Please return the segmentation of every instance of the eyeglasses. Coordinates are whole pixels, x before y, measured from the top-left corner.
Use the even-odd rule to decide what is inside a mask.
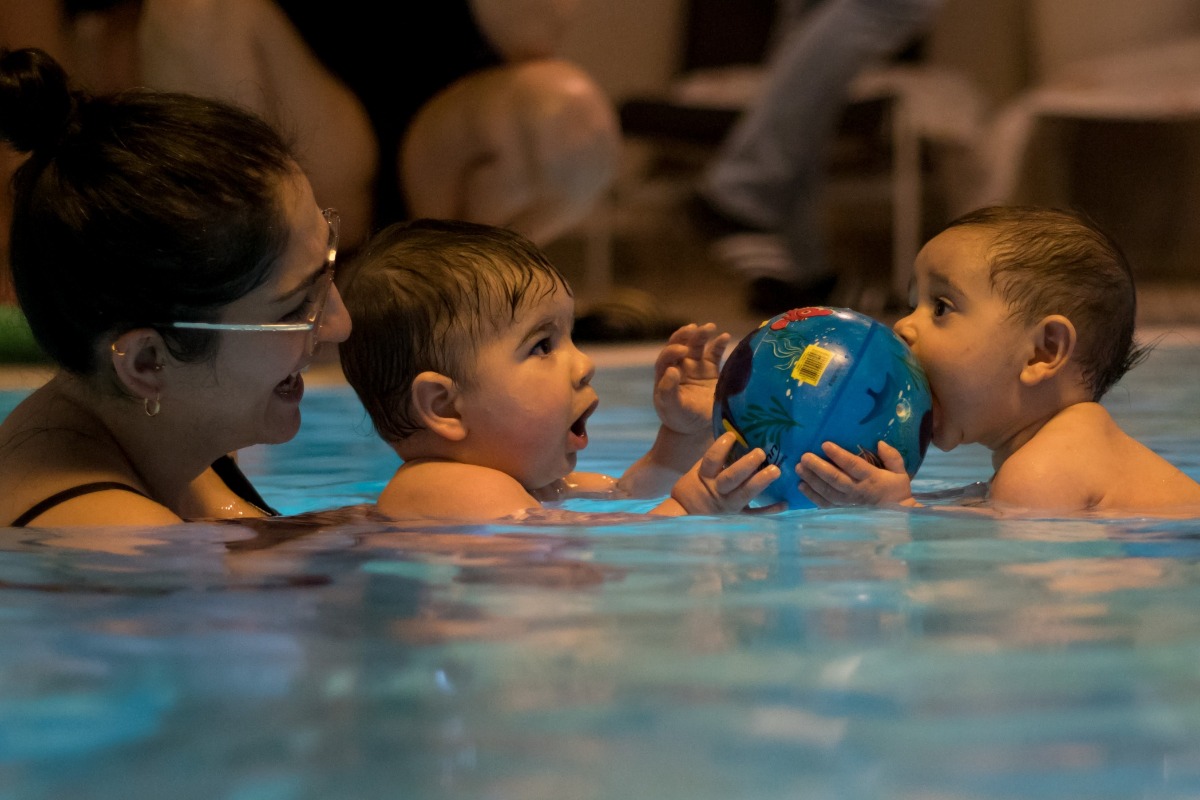
[[[301,308],[308,307],[304,321],[265,323],[231,323],[179,321],[161,324],[161,327],[195,330],[248,332],[308,332],[307,351],[310,356],[314,353],[317,345],[322,316],[333,284],[340,232],[340,216],[334,208],[329,208],[322,211],[329,228],[329,236],[325,262],[315,281],[308,290]]]

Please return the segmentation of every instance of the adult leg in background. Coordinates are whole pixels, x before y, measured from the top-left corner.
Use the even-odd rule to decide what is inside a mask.
[[[750,280],[751,307],[817,301],[832,287],[834,275],[825,252],[823,198],[829,149],[852,82],[864,67],[897,51],[931,23],[943,0],[824,0],[811,10],[794,1],[780,22],[785,25],[767,62],[767,73],[762,92],[736,123],[702,178],[700,195],[714,211],[746,229],[739,243],[749,244],[739,257],[737,236],[725,238],[724,260]],[[779,246],[763,255],[762,234],[772,235]]]

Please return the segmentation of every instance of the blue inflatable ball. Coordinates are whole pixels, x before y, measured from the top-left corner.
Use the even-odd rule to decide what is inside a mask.
[[[805,452],[821,453],[820,444],[829,440],[878,464],[877,443],[884,440],[902,452],[907,473],[914,476],[924,458],[932,433],[931,398],[924,373],[904,342],[887,327],[861,313],[842,308],[810,307],[797,309],[772,317],[738,343],[723,366],[716,388],[713,421],[716,437],[730,430],[738,436],[731,461],[755,447],[763,448],[770,462],[780,465],[783,474],[760,497],[767,502],[787,501],[789,508],[810,508],[814,505],[799,491],[795,465]]]

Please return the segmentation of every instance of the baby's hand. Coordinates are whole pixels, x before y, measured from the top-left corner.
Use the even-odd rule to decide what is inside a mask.
[[[701,325],[691,324],[681,327],[673,333],[656,360],[653,400],[656,411],[664,427],[685,435],[710,432],[715,387],[719,376],[721,361],[731,336],[727,333],[716,334],[715,323]]]
[[[676,482],[670,496],[688,514],[709,514],[739,512],[745,510],[748,504],[781,475],[779,467],[773,464],[763,467],[766,457],[762,448],[755,448],[728,467],[723,466],[736,439],[733,433],[726,433],[714,441],[699,461]],[[757,511],[777,510],[783,506],[771,506]]]
[[[898,450],[882,440],[878,446],[878,454],[883,463],[883,468],[877,467],[867,460],[831,442],[826,442],[821,446],[829,461],[811,452],[803,455],[796,467],[802,493],[820,507],[859,505],[916,505],[912,495],[910,479],[905,469],[902,456]]]

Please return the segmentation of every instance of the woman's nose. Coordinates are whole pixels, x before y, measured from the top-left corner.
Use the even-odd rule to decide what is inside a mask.
[[[330,286],[330,293],[323,311],[323,316],[319,323],[318,337],[320,341],[335,342],[339,343],[345,341],[350,334],[352,326],[351,318],[336,284]]]

